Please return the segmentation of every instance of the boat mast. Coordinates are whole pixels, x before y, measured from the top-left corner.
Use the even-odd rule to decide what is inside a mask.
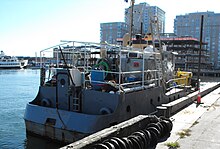
[[[131,0],[131,5],[130,18],[130,31],[129,32],[130,38],[129,41],[130,39],[129,45],[131,45],[132,41],[132,34],[133,20],[133,12],[135,0]]]
[[[37,63],[37,52],[35,52],[35,66]]]

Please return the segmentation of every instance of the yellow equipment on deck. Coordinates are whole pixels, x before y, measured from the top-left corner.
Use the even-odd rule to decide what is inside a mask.
[[[176,74],[176,77],[175,82],[179,85],[187,86],[191,85],[191,80],[193,75],[192,72],[182,71],[181,72],[179,68]]]

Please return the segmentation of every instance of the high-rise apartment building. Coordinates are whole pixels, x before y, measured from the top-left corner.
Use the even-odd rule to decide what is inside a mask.
[[[158,19],[158,25],[159,33],[164,33],[165,27],[165,13],[163,10],[156,6],[151,6],[148,4],[144,2],[133,6],[133,28],[132,35],[139,34],[142,32],[143,34],[150,33],[150,22],[151,18],[156,16]],[[102,42],[107,41],[108,43],[115,44],[117,43],[117,38],[122,38],[126,32],[127,33],[128,33],[130,28],[131,12],[131,7],[125,9],[125,22],[117,22],[101,23],[100,26],[100,41]]]
[[[105,42],[105,41],[111,44],[117,44],[117,38],[121,38],[125,35],[124,34],[128,32],[128,28],[126,23],[124,22],[110,22],[108,23],[101,23],[100,26],[100,40],[101,42]]]
[[[176,17],[174,21],[174,33],[178,36],[190,36],[194,37],[198,39],[200,38],[201,16],[203,15],[204,17],[203,30],[203,42],[207,42],[208,43],[207,47],[210,57],[211,62],[213,63],[215,69],[220,69],[220,13],[216,13],[207,11],[209,12],[204,12],[188,13],[190,14],[176,16]]]
[[[164,33],[165,29],[165,13],[163,10],[156,6],[151,6],[145,2],[143,3],[142,3],[134,5],[133,10],[133,33],[131,34],[138,34],[142,32],[144,34],[151,32],[150,29],[150,22],[151,18],[155,17],[155,15],[158,19],[159,34],[160,33]],[[125,9],[125,21],[129,28],[130,28],[131,17],[131,7]]]

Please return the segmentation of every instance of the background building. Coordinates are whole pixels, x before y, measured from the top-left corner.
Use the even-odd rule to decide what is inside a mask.
[[[204,15],[203,35],[203,42],[204,42],[208,43],[207,47],[210,57],[210,59],[215,69],[220,69],[220,13],[208,12],[198,12],[194,13],[190,13],[185,15],[176,16],[175,20],[174,21],[174,33],[178,36],[191,36],[198,39],[201,37],[200,36],[201,16]]]
[[[176,37],[178,36],[168,37],[162,36],[161,41],[161,42],[166,44],[167,46],[167,50],[170,51],[179,53],[174,57],[176,57],[175,62],[175,67],[176,69],[180,68],[181,70],[190,71],[194,73],[196,73],[198,72],[199,54],[200,46],[200,42],[198,39],[191,37]],[[201,57],[201,72],[207,71],[208,70],[212,70],[212,66],[210,61],[209,56],[207,49],[207,43],[203,42],[202,44]]]
[[[141,4],[134,5],[133,14],[133,35],[142,33],[142,34],[146,35],[144,34],[151,32],[150,29],[150,21],[151,17],[157,16],[158,18],[158,23],[159,33],[164,33],[165,29],[165,13],[163,10],[156,6],[150,6],[149,4],[145,3],[139,3]],[[129,32],[130,26],[130,21],[131,7],[125,9],[125,22],[117,22],[101,23],[100,26],[100,42],[102,42],[106,41],[111,44],[116,44],[117,42],[117,38],[121,38],[125,35],[124,34]]]
[[[151,17],[157,16],[158,18],[159,33],[164,33],[165,29],[165,13],[163,10],[156,6],[151,6],[145,2],[143,3],[142,3],[134,5],[133,12],[133,35],[141,33],[145,34],[151,32],[150,29],[150,21]],[[130,7],[126,9],[125,10],[125,21],[129,28],[130,28],[130,21],[131,7]]]
[[[117,38],[121,38],[125,35],[124,34],[128,32],[128,28],[126,23],[124,22],[110,22],[108,23],[101,23],[100,26],[100,40],[101,42],[105,42],[105,41],[111,44],[117,44],[116,38],[117,40]]]

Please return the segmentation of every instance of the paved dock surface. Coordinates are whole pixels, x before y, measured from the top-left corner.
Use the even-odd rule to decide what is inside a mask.
[[[219,149],[220,147],[220,88],[217,88],[217,89],[208,94],[201,99],[202,104],[197,104],[196,102],[192,104],[183,110],[172,116],[171,118],[173,121],[173,129],[169,138],[165,141],[161,142],[157,144],[156,149],[168,149],[167,145],[165,144],[173,142],[178,142],[179,146],[180,149]],[[200,88],[204,87],[206,86],[200,86],[202,87]]]

